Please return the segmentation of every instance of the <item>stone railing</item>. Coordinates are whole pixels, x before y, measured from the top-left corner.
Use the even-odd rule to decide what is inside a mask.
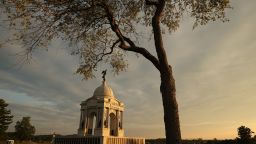
[[[108,137],[106,141],[106,144],[145,144],[145,139],[143,138],[138,138],[122,137]]]
[[[72,137],[74,138],[68,137],[56,137],[54,140],[54,144],[102,144],[100,143],[101,141],[101,137]]]

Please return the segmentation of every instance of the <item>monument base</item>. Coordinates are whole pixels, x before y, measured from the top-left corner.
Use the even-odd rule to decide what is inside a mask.
[[[145,138],[129,137],[123,137],[105,136],[73,136],[71,137],[55,137],[54,142],[54,144],[145,144]]]

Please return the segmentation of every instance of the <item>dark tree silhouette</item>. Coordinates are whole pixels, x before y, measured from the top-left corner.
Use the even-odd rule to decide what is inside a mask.
[[[243,126],[241,126],[237,129],[238,133],[238,143],[241,144],[252,144],[253,141],[252,136],[252,134],[255,132],[251,131],[251,130],[250,128]]]
[[[199,25],[204,25],[211,21],[220,20],[226,22],[225,11],[229,7],[229,0],[1,0],[4,11],[8,16],[9,24],[10,28],[18,30],[15,34],[15,39],[22,40],[23,45],[27,48],[25,53],[28,59],[34,50],[39,47],[47,47],[49,42],[54,38],[60,38],[69,42],[71,46],[76,45],[72,53],[81,57],[80,66],[77,70],[77,73],[82,74],[85,79],[94,78],[94,72],[97,70],[99,62],[109,63],[115,73],[119,73],[127,68],[125,57],[125,52],[129,51],[141,55],[151,62],[159,72],[161,81],[160,89],[162,96],[166,137],[166,143],[171,144],[181,144],[181,136],[178,109],[178,105],[176,101],[176,88],[172,68],[168,61],[162,37],[163,29],[167,29],[167,31],[172,32],[178,28],[180,23],[183,18],[191,17],[195,20],[193,28]],[[136,30],[137,25],[152,28],[152,32],[154,37],[154,47],[157,55],[154,55],[146,48],[139,46],[139,42],[140,36]]]
[[[24,140],[30,140],[35,133],[35,127],[30,124],[30,117],[23,117],[21,121],[17,121],[15,127],[15,132],[16,138],[23,141]]]
[[[12,117],[11,112],[11,111],[7,109],[8,104],[4,101],[6,100],[0,99],[0,139],[1,139],[5,138],[6,134],[7,133],[5,133],[8,128],[8,127],[12,122],[13,115]]]

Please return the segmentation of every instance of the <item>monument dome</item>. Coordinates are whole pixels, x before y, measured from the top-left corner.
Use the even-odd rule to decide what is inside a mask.
[[[114,96],[113,92],[111,88],[107,83],[106,81],[103,81],[101,85],[95,89],[94,94],[93,92],[93,97],[114,97]]]

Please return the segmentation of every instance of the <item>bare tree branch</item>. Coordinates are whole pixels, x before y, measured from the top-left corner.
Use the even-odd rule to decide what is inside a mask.
[[[117,45],[120,41],[119,39],[117,41],[114,42],[110,49],[112,51],[105,53],[104,52],[98,55],[98,56],[100,56],[100,58],[97,58],[97,60],[93,66],[93,68],[95,68],[99,62],[103,60],[103,57],[107,56],[108,55],[112,54],[115,46]],[[101,56],[100,55],[101,55]]]
[[[142,55],[147,59],[152,62],[153,65],[159,70],[160,70],[160,67],[158,59],[154,56],[148,51],[144,48],[136,46],[132,40],[127,37],[123,36],[123,35],[118,26],[113,15],[113,14],[107,5],[103,5],[104,8],[107,14],[109,22],[110,22],[111,28],[113,32],[115,32],[121,43],[119,46],[122,49],[126,51],[130,51],[138,53]],[[129,45],[126,44],[128,43]]]

